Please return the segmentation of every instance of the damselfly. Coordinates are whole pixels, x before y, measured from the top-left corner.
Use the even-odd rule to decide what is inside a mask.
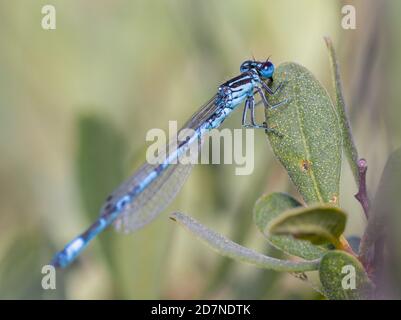
[[[184,183],[191,170],[191,164],[182,164],[176,159],[183,156],[191,145],[209,131],[220,126],[223,121],[245,100],[242,121],[243,127],[261,128],[267,131],[275,131],[267,127],[266,123],[260,124],[255,123],[255,95],[259,95],[265,107],[273,109],[285,104],[286,100],[274,105],[269,104],[264,91],[273,96],[282,87],[282,83],[273,91],[264,81],[269,80],[273,81],[274,66],[268,59],[264,62],[254,61],[246,61],[242,63],[239,76],[233,78],[220,86],[217,93],[195,113],[179,132],[185,129],[191,129],[192,134],[183,141],[169,145],[169,149],[164,160],[157,164],[145,163],[128,179],[109,196],[101,209],[99,218],[83,233],[67,244],[63,250],[56,254],[51,263],[57,267],[66,267],[80,254],[93,238],[113,223],[118,230],[129,232],[140,228],[152,221],[174,198]],[[250,111],[250,122],[247,124],[247,116]]]

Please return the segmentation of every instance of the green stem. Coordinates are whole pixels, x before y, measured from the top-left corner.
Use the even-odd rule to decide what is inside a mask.
[[[337,59],[336,53],[332,41],[328,36],[324,38],[327,47],[329,51],[330,62],[331,64],[333,81],[335,89],[335,101],[336,111],[338,115],[339,119],[340,126],[342,134],[343,145],[344,151],[350,166],[356,183],[359,187],[360,177],[358,165],[358,153],[354,142],[350,125],[346,112],[346,108],[342,88],[340,76],[339,65]]]

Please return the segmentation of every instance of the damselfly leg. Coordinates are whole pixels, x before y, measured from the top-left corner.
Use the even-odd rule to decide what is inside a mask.
[[[276,134],[280,136],[282,136],[281,134],[274,129],[268,127],[266,122],[263,122],[263,124],[256,124],[255,115],[255,105],[256,107],[254,96],[249,96],[245,102],[245,105],[242,118],[242,126],[246,128],[263,129],[267,132]],[[251,123],[246,124],[246,115],[249,108],[251,115]]]
[[[276,89],[272,90],[265,82],[261,81],[261,83],[263,87],[269,94],[270,95],[274,95],[280,92],[283,87],[286,83],[286,81],[281,82],[277,87]]]
[[[264,124],[260,125],[261,124],[256,124],[255,115],[255,101],[254,96],[251,97],[249,99],[250,102],[249,102],[251,114],[251,127],[254,128],[266,129],[268,127]]]
[[[254,96],[250,96],[246,99],[245,104],[242,119],[242,126],[246,128],[257,128],[266,129],[266,126],[262,125],[256,124],[255,117],[255,101]],[[249,108],[250,112],[251,118],[251,123],[246,124],[246,118],[248,110]]]
[[[247,98],[249,99],[246,99],[243,111],[242,118],[242,125],[243,127],[247,127],[246,120],[247,112],[249,108],[250,100],[251,97]],[[253,100],[253,95],[252,98]]]
[[[269,103],[261,87],[255,87],[255,91],[259,94],[263,102],[263,103],[267,109],[275,110],[276,109],[283,105],[287,104],[289,101],[288,99],[284,99],[284,100],[273,105]],[[267,87],[270,91],[271,90],[263,81],[261,82],[264,89],[270,94],[270,92],[266,89]],[[279,91],[278,90],[279,87],[281,91],[282,86],[282,82],[277,89],[273,91],[271,91],[273,96],[275,94]]]

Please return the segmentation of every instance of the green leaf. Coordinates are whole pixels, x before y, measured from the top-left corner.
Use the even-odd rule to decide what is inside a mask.
[[[279,271],[298,272],[317,270],[319,264],[319,260],[305,261],[298,261],[300,262],[282,260],[263,255],[252,250],[235,243],[221,235],[213,231],[202,225],[194,219],[181,213],[174,213],[171,217],[172,220],[178,222],[194,235],[220,254],[228,257],[254,265],[258,267]]]
[[[358,161],[358,154],[353,138],[349,122],[346,111],[345,100],[343,94],[338,61],[337,60],[336,53],[332,42],[329,37],[325,37],[326,46],[328,48],[331,66],[332,80],[334,85],[335,91],[335,105],[337,114],[338,114],[340,126],[342,134],[343,146],[346,157],[350,166],[355,179],[357,185],[359,185],[359,173],[357,161]]]
[[[293,237],[284,235],[274,235],[268,234],[266,228],[269,223],[287,210],[302,206],[297,200],[286,194],[282,193],[272,193],[272,194],[259,198],[255,205],[253,213],[254,222],[262,233],[267,237],[267,239],[272,245],[288,254],[294,255],[309,260],[316,259],[322,256],[327,250],[321,247],[316,246],[307,241],[294,239]]]
[[[319,269],[319,275],[323,288],[324,293],[326,297],[332,300],[354,300],[367,299],[371,297],[373,286],[362,265],[356,258],[345,252],[335,250],[337,251],[331,251],[324,255],[321,261]]]
[[[117,129],[106,120],[97,115],[83,115],[78,118],[78,145],[76,165],[79,183],[82,199],[86,212],[91,219],[97,218],[101,206],[107,196],[124,178],[123,163],[126,147],[125,142]]]
[[[266,121],[269,127],[273,128],[276,132],[269,132],[268,137],[275,155],[285,168],[300,193],[308,204],[315,203],[330,203],[338,205],[339,201],[339,185],[341,169],[341,132],[339,128],[337,116],[329,96],[325,89],[305,67],[294,63],[284,63],[277,68],[274,78],[273,89],[277,88],[278,84],[283,83],[282,89],[274,95],[268,97],[270,104],[274,105],[287,99],[287,103],[274,110],[266,110]]]
[[[314,206],[316,207],[298,208],[287,211],[271,221],[267,227],[269,233],[281,235],[291,235],[298,239],[308,240],[317,245],[327,243],[331,243],[338,246],[339,242],[339,239],[344,231],[346,222],[346,214],[338,208],[330,206]]]

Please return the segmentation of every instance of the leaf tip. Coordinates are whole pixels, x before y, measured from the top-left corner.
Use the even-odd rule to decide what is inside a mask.
[[[332,45],[332,41],[331,37],[326,35],[326,36],[323,37],[323,38],[325,42],[327,47],[331,47]]]
[[[169,217],[169,219],[175,222],[177,222],[178,219],[179,221],[179,217],[181,214],[177,212],[172,213]]]

